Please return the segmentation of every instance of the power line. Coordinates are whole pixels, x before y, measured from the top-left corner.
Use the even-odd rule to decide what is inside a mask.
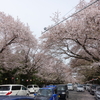
[[[77,5],[70,10],[70,11],[66,13],[63,17],[70,13],[76,6],[77,7],[78,3]]]
[[[85,9],[87,8],[98,1],[100,0],[97,0],[93,2],[80,10],[68,17],[56,24],[48,29],[47,30],[46,27],[44,32],[42,32],[42,34],[56,26],[68,19],[73,16]]]

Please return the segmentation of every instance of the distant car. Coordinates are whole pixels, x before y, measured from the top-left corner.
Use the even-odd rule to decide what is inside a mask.
[[[34,98],[27,96],[10,96],[4,95],[6,96],[0,96],[0,100],[34,100]]]
[[[59,95],[57,93],[56,87],[43,87],[45,88],[40,88],[38,92],[36,94],[34,98],[34,100],[59,100]]]
[[[83,84],[84,88],[85,90],[86,88],[86,84]]]
[[[77,84],[74,84],[75,89],[77,86]]]
[[[66,84],[58,84],[60,85],[56,85],[57,90],[57,94],[61,97],[59,99],[65,100],[69,97],[69,93],[68,88]]]
[[[95,96],[96,100],[100,100],[100,86],[98,86],[96,87]]]
[[[80,91],[84,92],[84,85],[78,84],[76,90],[77,92]]]
[[[31,84],[33,85],[27,85],[27,89],[29,90],[30,94],[32,94],[38,92],[39,88],[39,86],[37,85]]]
[[[96,91],[96,87],[99,85],[96,84],[94,84],[90,86],[90,94],[94,95],[95,91]]]
[[[93,84],[86,84],[86,89],[89,93],[90,91],[90,86]]]
[[[67,84],[68,90],[74,90],[74,87],[72,83],[69,83]]]
[[[29,91],[28,90],[24,85],[18,84],[3,84],[5,85],[0,85],[0,95],[22,95],[20,96],[25,95],[23,96],[29,95]]]

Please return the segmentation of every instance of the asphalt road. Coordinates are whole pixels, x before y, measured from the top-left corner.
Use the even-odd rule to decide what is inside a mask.
[[[66,100],[95,100],[95,97],[92,95],[87,91],[82,92],[78,92],[74,90],[75,91],[69,91],[69,98]]]

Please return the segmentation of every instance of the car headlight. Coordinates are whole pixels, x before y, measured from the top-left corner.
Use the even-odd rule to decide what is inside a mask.
[[[65,92],[62,92],[62,94],[65,94]]]

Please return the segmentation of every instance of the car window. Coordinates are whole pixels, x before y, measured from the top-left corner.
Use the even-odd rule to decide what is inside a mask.
[[[52,94],[52,90],[50,89],[40,89],[37,94],[37,95],[44,96],[51,96]]]
[[[23,86],[22,85],[22,90],[27,90],[27,88]]]
[[[32,85],[29,85],[28,88],[32,88]]]
[[[39,87],[35,85],[34,85],[34,87]]]
[[[66,89],[65,86],[59,86],[58,85],[57,90],[65,90]]]
[[[91,87],[91,88],[96,89],[96,85],[92,86]]]
[[[100,91],[100,88],[97,88],[97,91]]]
[[[6,91],[10,90],[10,86],[0,86],[0,90]]]
[[[12,86],[12,90],[20,90],[21,88],[21,86]]]

